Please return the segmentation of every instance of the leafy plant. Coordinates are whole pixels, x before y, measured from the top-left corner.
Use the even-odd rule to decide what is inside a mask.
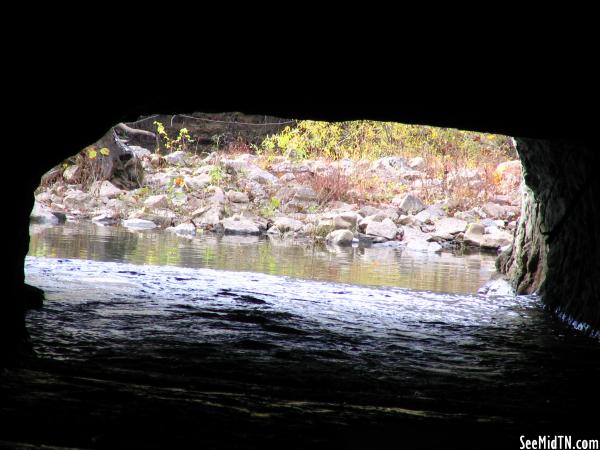
[[[161,146],[170,152],[177,151],[188,151],[190,144],[194,142],[190,135],[189,130],[186,128],[179,129],[176,138],[171,138],[166,131],[164,124],[158,121],[153,122],[156,128],[157,140],[157,153],[160,153]]]

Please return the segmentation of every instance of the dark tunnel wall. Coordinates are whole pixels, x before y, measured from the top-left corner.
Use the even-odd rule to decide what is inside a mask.
[[[119,73],[90,79],[79,70],[52,77],[46,75],[28,87],[14,116],[25,118],[15,132],[12,167],[19,168],[18,181],[11,185],[11,235],[5,242],[5,285],[9,289],[0,302],[0,343],[3,363],[28,351],[23,315],[24,305],[35,303],[36,293],[24,289],[23,261],[28,248],[28,219],[33,203],[33,192],[45,171],[100,137],[115,123],[136,120],[141,114],[237,111],[282,117],[342,120],[366,118],[453,127],[534,138],[548,138],[560,143],[541,143],[528,139],[520,140],[519,149],[533,194],[525,206],[538,215],[534,222],[544,231],[553,230],[549,236],[539,234],[535,227],[524,227],[532,237],[521,245],[521,256],[538,248],[540,266],[530,262],[535,258],[527,257],[527,263],[516,255],[510,260],[517,263],[512,272],[525,291],[541,287],[550,305],[562,307],[576,318],[585,318],[597,326],[600,308],[598,280],[598,207],[598,178],[593,172],[598,165],[598,152],[593,145],[595,120],[580,107],[590,99],[572,90],[556,90],[550,96],[547,86],[530,77],[520,84],[511,72],[511,84],[504,78],[501,84],[456,75],[443,77],[414,75],[348,79],[346,72],[337,75],[320,72],[311,78],[302,73],[276,78],[263,75],[248,79],[235,72],[214,71],[213,75],[170,82],[148,78],[145,83]],[[546,261],[548,279],[545,285],[539,269]],[[560,219],[575,200],[576,205],[565,220]]]

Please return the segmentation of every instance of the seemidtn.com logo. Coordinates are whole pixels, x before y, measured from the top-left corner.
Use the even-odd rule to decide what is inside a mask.
[[[553,436],[539,436],[535,439],[527,439],[523,434],[520,438],[520,449],[533,450],[543,450],[547,449],[556,450],[569,450],[573,449],[578,450],[599,450],[599,441],[596,439],[579,439],[575,440],[570,436],[561,435]]]

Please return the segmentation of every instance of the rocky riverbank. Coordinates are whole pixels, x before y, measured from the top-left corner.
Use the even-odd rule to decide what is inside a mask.
[[[450,247],[472,247],[497,251],[511,245],[520,210],[519,188],[521,177],[519,161],[508,161],[499,165],[493,175],[493,184],[483,170],[462,168],[449,176],[432,177],[423,158],[384,157],[373,161],[344,159],[339,161],[298,159],[293,157],[268,157],[247,153],[232,154],[213,152],[205,158],[182,150],[161,156],[139,146],[131,146],[130,151],[143,169],[142,187],[132,190],[120,189],[109,180],[97,181],[86,187],[78,183],[78,166],[70,164],[52,183],[38,188],[31,222],[55,224],[65,221],[88,221],[107,226],[119,224],[134,230],[162,228],[190,238],[204,232],[231,234],[266,235],[280,239],[301,238],[333,245],[398,245],[414,251],[435,252]],[[463,186],[478,194],[470,199],[453,197],[457,186]]]

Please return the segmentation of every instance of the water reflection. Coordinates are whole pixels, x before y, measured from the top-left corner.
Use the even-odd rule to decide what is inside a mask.
[[[367,285],[394,286],[442,292],[473,293],[486,282],[494,271],[494,255],[478,254],[458,256],[448,253],[435,254],[431,253],[410,252],[388,247],[356,247],[344,248],[313,245],[305,241],[290,242],[286,240],[262,238],[254,236],[222,236],[207,234],[190,239],[181,237],[165,231],[133,231],[120,227],[105,227],[92,224],[69,224],[58,226],[31,225],[30,230],[31,237],[29,255],[41,257],[73,258],[112,262],[218,269],[233,271],[249,271],[309,279]]]

